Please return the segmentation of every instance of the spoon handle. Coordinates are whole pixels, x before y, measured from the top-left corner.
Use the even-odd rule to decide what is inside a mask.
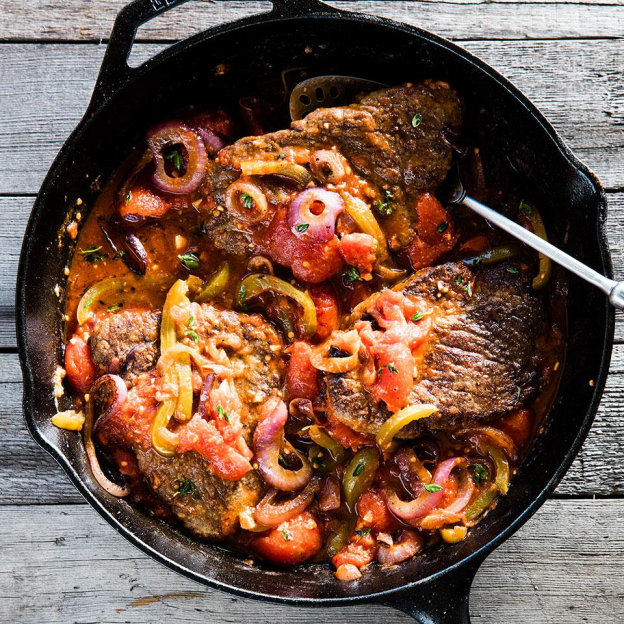
[[[526,229],[508,218],[470,197],[466,196],[461,203],[466,206],[498,227],[572,272],[583,279],[597,287],[609,296],[610,303],[616,308],[624,309],[624,282],[617,282],[606,277]]]

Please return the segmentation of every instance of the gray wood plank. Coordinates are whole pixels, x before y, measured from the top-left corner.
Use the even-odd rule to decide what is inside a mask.
[[[56,463],[32,441],[21,417],[21,375],[16,354],[0,354],[0,438],[4,441],[0,449],[0,504],[21,504],[82,502],[82,498],[73,487]],[[581,452],[556,492],[557,495],[576,496],[608,496],[624,494],[624,407],[622,400],[624,393],[624,345],[616,345],[610,375],[596,420]]]
[[[251,617],[256,624],[270,624],[336,621],[347,623],[411,623],[406,615],[385,607],[373,605],[311,610],[257,603],[210,590],[164,569],[128,544],[87,506],[0,507],[0,546],[5,564],[0,569],[0,621],[30,624],[64,624],[71,622],[141,623],[154,621],[175,624],[248,622]],[[556,622],[600,624],[622,621],[624,617],[624,501],[550,501],[513,537],[490,556],[478,573],[472,590],[470,610],[474,623],[551,624]]]
[[[546,2],[470,2],[468,6],[463,2],[438,2],[411,0],[380,1],[376,0],[341,0],[328,3],[341,9],[369,13],[412,24],[452,39],[532,39],[621,37],[624,18],[620,9],[622,0],[594,4],[574,2],[565,4]],[[12,16],[0,22],[0,40],[71,40],[92,41],[109,37],[114,17],[127,0],[101,1],[75,0],[71,2],[30,0],[18,3],[7,0],[0,0],[0,15]],[[140,40],[172,40],[179,39],[215,25],[270,10],[271,6],[267,1],[247,0],[207,2],[202,0],[174,9],[141,27],[138,34]]]
[[[505,74],[537,104],[561,135],[598,174],[607,188],[624,188],[624,87],[618,77],[624,62],[624,40],[542,42],[467,42],[465,47]],[[0,44],[0,110],[4,111],[0,125],[0,157],[3,163],[3,175],[0,179],[0,194],[35,193],[61,145],[85,111],[105,46],[68,44]],[[157,45],[143,44],[136,46],[141,59],[146,58],[162,48]]]

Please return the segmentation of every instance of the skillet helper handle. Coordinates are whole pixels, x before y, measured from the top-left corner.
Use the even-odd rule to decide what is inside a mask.
[[[134,70],[128,66],[127,61],[134,42],[137,30],[143,24],[156,16],[184,3],[189,0],[134,0],[119,12],[115,21],[89,106],[88,112],[92,112],[104,103],[130,76]]]
[[[316,13],[336,13],[341,11],[326,4],[320,0],[272,0],[273,8],[272,14],[279,16],[301,16]]]
[[[440,577],[419,587],[394,594],[382,600],[381,603],[402,611],[409,615],[420,624],[471,624],[469,612],[469,596],[472,583],[482,561],[471,562],[444,574]]]

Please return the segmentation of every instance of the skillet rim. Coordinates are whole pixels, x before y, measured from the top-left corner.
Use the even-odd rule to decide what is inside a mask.
[[[25,233],[18,269],[16,296],[16,329],[20,362],[24,378],[23,411],[27,427],[35,441],[57,461],[86,500],[114,529],[140,550],[169,569],[204,585],[242,597],[282,604],[313,606],[335,606],[373,601],[383,602],[408,590],[433,583],[441,577],[463,568],[476,570],[488,554],[514,533],[538,510],[566,473],[581,447],[590,429],[601,400],[609,369],[615,326],[615,313],[605,298],[606,316],[604,328],[603,354],[595,381],[594,390],[582,423],[563,460],[546,485],[507,526],[492,537],[480,548],[461,560],[429,576],[383,591],[359,595],[335,597],[289,597],[277,596],[246,589],[207,577],[183,566],[140,539],[108,510],[88,488],[63,452],[43,436],[36,423],[33,387],[33,372],[26,334],[26,314],[24,299],[26,288],[26,273],[33,253],[32,238],[44,211],[47,193],[61,162],[69,155],[85,130],[94,121],[109,102],[122,94],[127,85],[144,74],[157,69],[158,65],[206,40],[249,27],[261,27],[266,23],[278,23],[328,19],[365,23],[382,28],[402,31],[414,39],[423,40],[445,49],[459,58],[461,62],[470,64],[509,93],[552,140],[561,155],[573,168],[577,175],[582,174],[590,181],[596,193],[596,229],[590,240],[598,245],[602,273],[612,278],[612,265],[605,229],[607,212],[606,195],[598,177],[580,161],[533,103],[514,85],[486,63],[458,45],[418,27],[375,16],[327,7],[308,14],[281,14],[274,10],[213,27],[173,44],[138,67],[111,94],[95,105],[93,99],[82,119],[66,141],[48,171],[33,207]]]

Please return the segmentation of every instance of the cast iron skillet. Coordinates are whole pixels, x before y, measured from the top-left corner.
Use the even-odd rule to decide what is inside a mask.
[[[126,62],[138,25],[184,0],[137,0],[119,12],[88,111],[55,160],[36,201],[23,243],[17,286],[17,332],[24,379],[24,414],[33,438],[56,459],[92,506],[128,540],[169,568],[206,585],[246,597],[301,606],[341,605],[364,601],[390,605],[408,612],[422,623],[469,623],[468,598],[473,575],[488,554],[518,529],[539,507],[558,483],[579,450],[596,412],[608,371],[615,319],[605,297],[595,289],[570,276],[568,300],[569,329],[567,358],[574,365],[564,367],[560,389],[544,431],[515,478],[509,492],[461,544],[442,546],[388,571],[374,566],[356,583],[338,583],[328,567],[318,565],[282,570],[259,564],[249,567],[238,557],[219,548],[194,541],[177,530],[150,517],[123,500],[112,498],[95,484],[88,469],[80,436],[53,428],[49,419],[55,412],[52,378],[56,365],[62,361],[62,302],[54,291],[65,283],[64,270],[72,249],[58,234],[79,197],[83,214],[92,205],[99,189],[150,125],[187,104],[218,105],[226,97],[253,94],[253,85],[276,77],[284,67],[305,66],[314,72],[354,75],[394,84],[431,77],[449,81],[467,102],[469,110],[479,110],[487,122],[486,127],[519,172],[540,207],[551,235],[569,252],[607,276],[612,274],[604,227],[606,212],[605,197],[597,178],[571,154],[536,108],[515,88],[492,69],[462,49],[421,29],[370,16],[339,11],[316,0],[273,0],[273,11],[211,29],[179,43],[134,70]],[[70,404],[64,396],[60,408]]]

